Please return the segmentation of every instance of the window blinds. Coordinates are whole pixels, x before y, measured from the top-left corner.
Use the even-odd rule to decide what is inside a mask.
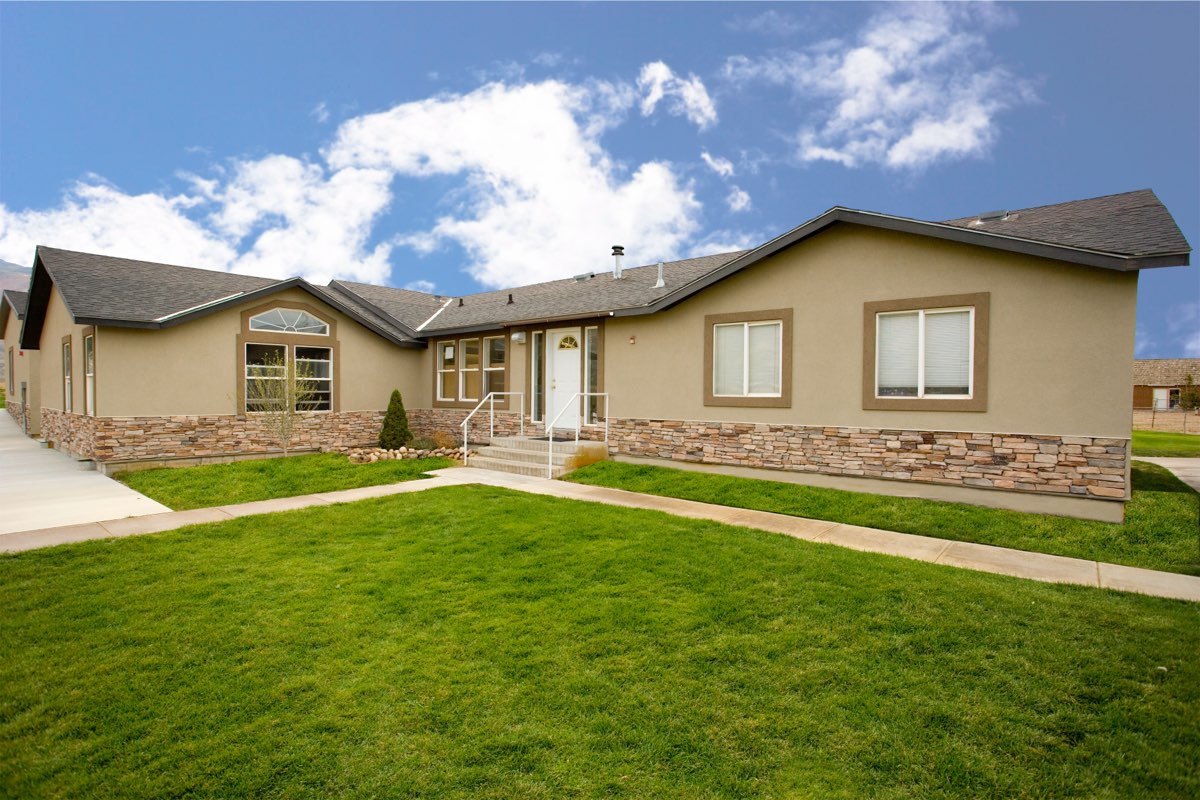
[[[965,395],[970,393],[970,338],[971,334],[970,311],[963,310],[950,312],[925,314],[925,395]]]
[[[882,314],[877,317],[877,392],[879,396],[918,396],[919,332],[920,312],[900,314]]]
[[[744,347],[745,325],[716,325],[714,329],[714,395],[739,396],[744,393]]]

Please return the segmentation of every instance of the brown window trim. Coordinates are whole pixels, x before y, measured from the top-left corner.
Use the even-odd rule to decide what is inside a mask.
[[[862,409],[867,410],[942,411],[983,412],[987,410],[987,390],[990,301],[990,292],[976,293],[868,302],[864,303]],[[972,397],[964,399],[912,398],[876,398],[876,318],[879,313],[945,308],[974,307],[974,360],[972,378]]]
[[[476,339],[480,342],[480,356],[479,366],[481,395],[484,384],[484,365],[486,358],[484,339],[505,338],[505,362],[504,371],[506,391],[519,391],[511,386],[511,374],[513,348],[511,338],[512,331],[506,329],[498,332],[478,333],[452,337],[444,337],[432,340],[430,346],[433,354],[432,363],[432,402],[434,408],[473,410],[483,398],[465,401],[457,400],[450,401],[439,399],[439,351],[442,344],[452,342],[461,353],[461,342]],[[496,410],[509,410],[511,397],[506,395],[496,398],[495,405]],[[456,390],[461,370],[456,367]]]
[[[330,312],[305,303],[284,300],[271,302],[248,309],[241,313],[241,328],[236,340],[237,352],[236,366],[237,372],[236,378],[237,396],[236,402],[237,414],[244,417],[247,413],[245,406],[245,356],[247,344],[270,344],[287,346],[289,364],[294,363],[294,347],[299,346],[325,347],[331,349],[333,361],[333,384],[330,411],[300,412],[321,414],[339,412],[342,389],[340,370],[340,343],[337,337],[337,321]],[[284,308],[306,311],[330,325],[328,335],[252,331],[249,327],[249,318],[274,308]]]
[[[792,336],[793,308],[706,315],[704,321],[703,404],[707,406],[724,407],[759,407],[790,408],[792,403]],[[739,397],[715,396],[713,390],[714,327],[719,324],[750,322],[765,322],[778,320],[782,323],[781,338],[781,392],[779,397]]]

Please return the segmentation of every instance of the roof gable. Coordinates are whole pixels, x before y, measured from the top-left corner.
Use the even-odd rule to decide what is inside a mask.
[[[9,314],[15,314],[17,320],[24,320],[28,296],[27,292],[5,289],[0,295],[0,335],[6,329]]]
[[[57,288],[75,324],[156,329],[171,327],[214,313],[231,305],[258,300],[291,288],[299,288],[398,345],[423,346],[413,331],[391,319],[380,316],[340,294],[295,277],[281,281],[229,273],[39,247],[36,252],[29,299],[29,314],[21,338],[23,348],[36,349],[40,340],[42,324],[52,288]]]

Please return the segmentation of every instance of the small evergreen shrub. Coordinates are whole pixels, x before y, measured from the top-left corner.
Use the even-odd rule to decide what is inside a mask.
[[[405,445],[413,439],[408,423],[407,416],[399,390],[394,390],[391,396],[384,420],[379,442],[380,447],[386,449],[396,449]]]

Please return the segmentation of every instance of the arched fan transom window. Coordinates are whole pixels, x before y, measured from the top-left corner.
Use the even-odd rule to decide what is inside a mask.
[[[249,322],[250,330],[317,335],[329,335],[329,325],[306,311],[284,308],[275,308],[252,317]]]

